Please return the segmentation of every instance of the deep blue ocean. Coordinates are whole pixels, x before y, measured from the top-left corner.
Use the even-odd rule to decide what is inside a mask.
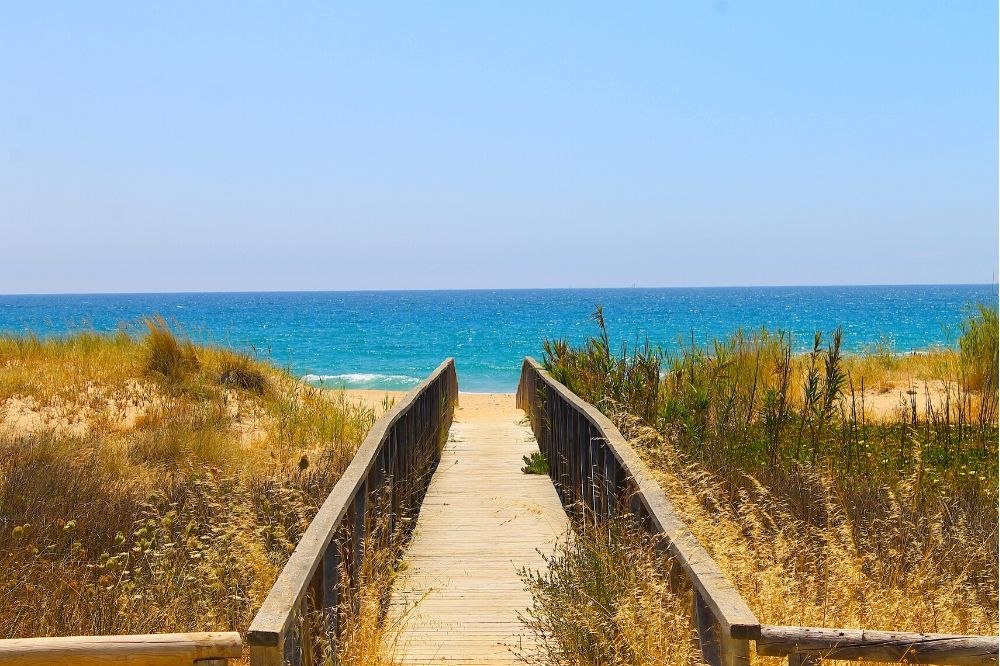
[[[597,331],[591,315],[597,304],[602,305],[613,341],[630,343],[647,338],[665,348],[676,348],[680,339],[702,341],[742,329],[765,327],[789,332],[800,350],[811,344],[813,332],[844,327],[846,348],[854,351],[888,338],[899,353],[955,344],[961,320],[974,302],[998,303],[997,285],[620,289],[351,292],[197,293],[168,294],[0,296],[0,332],[9,333],[33,332],[45,336],[80,330],[114,331],[122,326],[136,331],[141,318],[158,312],[194,339],[256,353],[315,383],[353,388],[405,389],[415,384],[446,356],[455,356],[462,391],[514,391],[523,355],[540,356],[542,341],[548,337],[580,342]]]

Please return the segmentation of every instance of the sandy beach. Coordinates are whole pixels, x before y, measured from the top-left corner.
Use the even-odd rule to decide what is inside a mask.
[[[147,409],[138,407],[139,402],[127,399],[135,396],[129,394],[116,398],[106,397],[100,408],[96,409],[91,405],[68,409],[65,404],[40,405],[30,397],[13,396],[0,401],[0,431],[29,434],[51,429],[62,434],[80,437],[86,436],[92,426],[99,421],[109,421],[122,431],[130,430]],[[942,382],[896,383],[886,390],[865,389],[864,402],[866,418],[872,421],[892,421],[898,419],[902,405],[909,406],[911,396],[907,391],[914,391],[918,409],[922,410],[929,393],[935,409],[944,405],[946,389]],[[514,393],[478,393],[460,392],[458,419],[465,415],[494,416],[512,408],[515,398]],[[324,389],[332,401],[342,396],[349,402],[372,408],[379,416],[384,410],[384,406],[402,398],[407,391],[368,389]],[[240,429],[251,431],[255,426],[251,423],[240,423]],[[844,394],[845,409],[850,410],[850,394]],[[958,387],[952,386],[952,405]],[[857,397],[860,408],[861,395],[858,391]]]
[[[887,390],[865,389],[864,402],[866,418],[873,421],[892,421],[898,419],[902,404],[909,405],[911,396],[907,391],[914,391],[918,409],[922,410],[929,391],[932,402],[936,408],[944,404],[946,390],[942,382],[915,382],[911,384],[903,383],[895,384]],[[497,413],[510,408],[516,398],[514,393],[475,393],[459,392],[459,419],[462,412],[480,414]],[[327,389],[332,394],[342,393],[347,400],[373,408],[377,414],[381,414],[385,399],[398,400],[407,393],[403,391],[368,389]],[[845,409],[850,410],[850,395],[846,392],[842,399],[845,401]],[[856,395],[859,409],[862,397],[860,391]],[[956,387],[952,386],[952,399],[954,399]]]
[[[512,408],[516,395],[512,393],[475,393],[459,392],[459,411],[457,418],[461,419],[463,413],[481,416],[490,416],[499,414]],[[348,390],[340,389],[328,389],[333,394],[342,393],[347,400],[362,405],[375,409],[377,414],[381,414],[387,397],[391,400],[395,401],[406,395],[406,391],[400,391],[369,389]]]

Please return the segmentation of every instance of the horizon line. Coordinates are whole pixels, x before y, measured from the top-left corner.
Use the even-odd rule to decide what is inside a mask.
[[[731,285],[645,286],[634,285],[630,286],[554,287],[487,287],[453,288],[383,289],[332,289],[216,290],[199,291],[193,290],[167,291],[28,292],[0,293],[0,297],[43,296],[131,296],[241,294],[316,294],[339,293],[420,293],[453,292],[541,291],[648,290],[701,290],[726,289],[841,288],[892,287],[973,287],[1000,286],[995,279],[993,282],[971,283],[962,282],[948,283],[868,283],[846,284],[787,284]]]

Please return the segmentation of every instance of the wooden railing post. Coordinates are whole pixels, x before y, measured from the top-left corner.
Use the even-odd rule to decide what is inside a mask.
[[[719,637],[719,627],[717,622],[698,591],[693,588],[692,593],[692,608],[691,613],[696,630],[696,638],[703,663],[712,666],[722,666],[721,647]]]
[[[338,608],[339,604],[340,570],[340,548],[335,538],[330,543],[324,552],[322,568],[322,577],[323,583],[321,604],[324,614],[323,620],[329,637],[329,649],[331,654],[336,655],[339,626]]]
[[[252,648],[250,652],[250,658],[251,666],[283,666],[284,662],[283,653],[283,645],[273,646],[266,646],[260,645]]]
[[[242,652],[242,640],[237,632],[194,632],[189,633],[95,636],[42,637],[0,640],[0,664],[16,666],[50,666],[54,664],[77,664],[83,666],[98,666],[108,664],[148,664],[152,666],[163,666],[179,664],[196,664],[200,666],[223,666],[231,659],[239,659]]]
[[[748,666],[750,653],[749,641],[731,638],[725,631],[708,606],[700,593],[694,588],[692,614],[698,634],[698,641],[704,663],[714,666]]]
[[[748,666],[750,662],[750,641],[745,639],[738,639],[727,636],[721,636],[721,653],[723,666]]]

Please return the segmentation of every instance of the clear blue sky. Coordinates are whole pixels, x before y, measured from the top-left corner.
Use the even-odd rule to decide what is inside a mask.
[[[997,3],[989,1],[677,2],[647,3],[351,3],[4,2],[0,8],[0,293],[43,292],[907,283],[991,282],[997,269]]]

